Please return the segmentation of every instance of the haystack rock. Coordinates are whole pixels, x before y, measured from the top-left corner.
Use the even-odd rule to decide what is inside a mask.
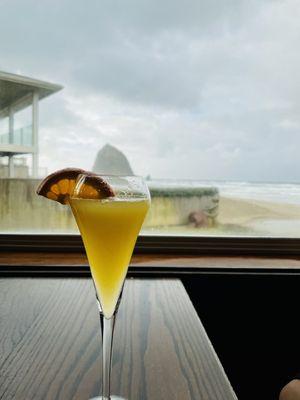
[[[93,172],[101,174],[124,175],[133,175],[132,169],[125,155],[119,150],[115,147],[107,143],[98,153],[93,166]]]

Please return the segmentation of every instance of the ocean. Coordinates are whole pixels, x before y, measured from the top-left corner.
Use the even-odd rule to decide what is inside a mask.
[[[173,188],[178,187],[182,188],[189,187],[198,187],[213,186],[218,188],[221,196],[233,198],[256,200],[269,201],[277,203],[284,203],[300,205],[300,183],[279,183],[261,182],[225,181],[208,181],[165,179],[154,179],[146,181],[151,189],[152,186],[156,188],[165,187]]]

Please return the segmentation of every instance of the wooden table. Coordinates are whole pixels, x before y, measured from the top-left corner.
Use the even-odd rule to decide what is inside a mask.
[[[100,351],[101,345],[99,321],[92,282],[89,278],[62,279],[48,278],[2,278],[0,284],[0,400],[86,400],[100,393],[101,369]],[[193,306],[180,280],[174,279],[130,279],[126,283],[116,325],[113,362],[112,392],[123,396],[130,400],[232,400],[237,399]]]

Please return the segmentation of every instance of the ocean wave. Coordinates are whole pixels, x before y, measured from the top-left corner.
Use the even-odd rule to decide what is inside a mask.
[[[264,183],[262,182],[256,183],[243,181],[239,182],[227,181],[203,181],[183,179],[173,179],[171,180],[163,179],[157,180],[149,180],[148,183],[150,188],[183,188],[197,188],[214,186],[218,188],[221,196],[244,199],[255,200],[270,201],[279,203],[300,204],[300,184],[296,183],[272,183],[268,182]]]

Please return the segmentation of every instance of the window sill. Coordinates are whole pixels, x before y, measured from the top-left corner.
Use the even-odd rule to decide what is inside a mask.
[[[189,236],[180,236],[144,235],[139,236],[135,247],[134,254],[154,254],[159,255],[163,254],[197,256],[237,256],[283,258],[300,258],[300,238],[258,237],[241,237]],[[72,234],[6,234],[2,233],[0,236],[0,252],[7,251],[29,251],[33,252],[37,251],[56,252],[85,252],[80,235]]]
[[[197,274],[258,274],[275,274],[300,273],[300,259],[261,257],[230,257],[202,256],[167,254],[137,254],[132,257],[129,269],[129,275],[158,275],[175,276]],[[76,276],[86,276],[90,274],[88,263],[85,253],[71,252],[45,252],[41,251],[31,252],[22,252],[0,251],[0,275],[19,276],[41,275]]]

